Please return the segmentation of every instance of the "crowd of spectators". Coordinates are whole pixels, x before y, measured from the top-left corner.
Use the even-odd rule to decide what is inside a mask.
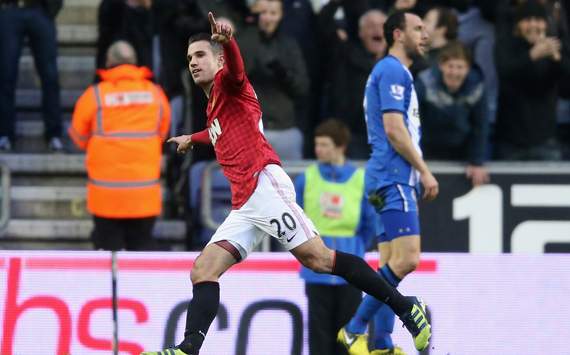
[[[362,107],[364,85],[374,64],[387,53],[382,26],[388,14],[398,10],[412,11],[423,17],[430,36],[430,48],[425,57],[416,59],[411,69],[418,89],[424,134],[423,147],[429,159],[462,161],[474,169],[490,159],[517,160],[556,160],[568,158],[564,132],[568,130],[564,118],[557,114],[558,102],[569,95],[568,23],[565,1],[545,0],[513,0],[509,1],[383,0],[244,0],[240,1],[168,0],[102,0],[99,13],[98,67],[109,44],[118,39],[129,41],[137,51],[138,64],[152,68],[157,82],[163,86],[172,106],[173,133],[186,129],[198,130],[204,127],[204,98],[189,91],[190,115],[184,115],[182,102],[187,38],[193,34],[208,30],[207,11],[211,10],[236,28],[236,37],[241,46],[248,75],[263,106],[265,135],[284,159],[313,158],[312,131],[326,117],[334,117],[348,125],[354,140],[347,154],[351,159],[366,159],[369,153]],[[212,158],[211,152],[205,148],[195,154],[196,159]],[[484,182],[486,178],[484,171],[476,170],[474,181]],[[190,117],[192,122],[182,123],[183,117]]]
[[[487,160],[557,160],[570,158],[567,140],[570,120],[562,114],[570,96],[567,0],[533,0],[483,1],[461,0],[101,0],[98,14],[97,68],[104,68],[107,48],[117,40],[128,41],[136,49],[137,65],[152,69],[155,81],[163,87],[172,107],[172,134],[204,128],[205,98],[185,79],[187,40],[191,35],[208,30],[207,11],[214,11],[221,21],[232,23],[242,49],[247,72],[263,107],[265,134],[283,159],[313,158],[312,137],[314,129],[324,118],[334,117],[348,125],[354,140],[347,154],[350,159],[367,159],[369,151],[362,107],[364,85],[374,64],[387,53],[382,26],[388,15],[397,10],[413,11],[423,17],[430,36],[430,48],[424,58],[416,58],[410,70],[414,76],[419,95],[422,123],[425,129],[423,144],[428,158],[463,161],[473,166],[480,166]],[[11,21],[0,21],[22,31],[3,31],[3,40],[0,103],[2,122],[0,126],[0,149],[9,150],[14,139],[14,104],[15,70],[10,69],[22,50],[9,44],[20,43],[24,35],[29,37],[42,82],[44,103],[45,135],[54,150],[58,150],[61,133],[61,113],[55,59],[54,17],[58,9],[42,8],[42,2],[1,0],[0,15]],[[212,158],[212,151],[203,147],[194,153],[195,160]]]

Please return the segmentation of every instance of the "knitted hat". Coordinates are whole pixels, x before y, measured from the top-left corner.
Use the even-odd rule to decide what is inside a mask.
[[[547,20],[547,12],[545,7],[541,4],[533,0],[529,0],[524,3],[520,5],[517,9],[515,13],[515,24],[522,20],[533,17],[542,19]]]

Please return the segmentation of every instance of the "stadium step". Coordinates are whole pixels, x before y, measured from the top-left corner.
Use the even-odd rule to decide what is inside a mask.
[[[82,186],[14,186],[10,189],[11,207],[11,217],[17,219],[88,219],[92,217],[87,210],[86,205],[86,189],[84,185]],[[165,206],[165,210],[169,207],[166,193],[163,199]]]
[[[11,217],[15,219],[87,219],[91,217],[86,209],[86,191],[85,187],[73,186],[13,186],[10,190],[11,205],[10,209]]]
[[[0,163],[6,164],[12,173],[12,176],[20,174],[29,175],[57,175],[61,176],[70,175],[78,175],[85,176],[84,162],[85,158],[83,154],[2,154],[0,157]]]
[[[63,24],[57,26],[57,34],[58,44],[61,46],[93,46],[96,44],[98,33],[96,24]]]
[[[33,154],[48,151],[47,143],[44,139],[44,125],[41,112],[20,112],[17,116],[15,124],[16,132],[16,139],[13,143],[15,152]],[[65,113],[62,115],[63,125],[63,133],[62,140],[68,153],[74,153],[78,154],[83,153],[78,147],[76,147],[68,136],[67,129],[69,127],[71,118],[71,113]]]
[[[66,240],[83,241],[88,240],[93,226],[92,220],[50,220],[46,219],[42,220],[26,219],[11,219],[6,230],[5,235],[1,238],[24,239],[36,240],[40,239],[53,240]],[[158,220],[155,226],[154,234],[157,239],[168,240],[180,242],[185,238],[186,226],[183,221],[173,220]]]
[[[84,90],[92,83],[95,73],[95,57],[91,55],[87,56],[69,55],[65,56],[60,54],[57,60],[60,83],[60,87],[69,90]],[[20,60],[18,86],[19,89],[37,89],[41,88],[40,79],[36,71],[33,56],[31,55],[23,55]]]
[[[64,5],[56,18],[57,27],[70,24],[81,25],[97,25],[97,20],[98,8],[100,1],[88,0],[79,1],[77,0],[66,0]]]
[[[24,111],[36,111],[41,110],[41,89],[16,89],[16,107],[19,112]],[[71,112],[78,98],[84,91],[84,89],[79,89],[69,90],[65,89],[61,91],[61,102],[63,111]]]
[[[0,163],[4,164],[10,169],[12,176],[17,175],[40,175],[44,176],[48,175],[67,176],[85,176],[85,166],[84,168],[85,154],[14,154],[4,154],[0,155]],[[165,157],[163,156],[161,168],[164,174],[165,161]]]
[[[7,249],[93,249],[89,240],[93,224],[91,220],[43,220],[21,219],[11,219],[3,235],[0,239],[0,247]],[[174,250],[179,250],[183,249],[186,233],[186,226],[183,221],[173,220],[158,220],[155,226],[154,233],[155,238],[162,244],[166,244],[170,248]]]
[[[16,136],[21,137],[43,137],[44,127],[43,116],[41,112],[18,112],[17,115],[15,124]],[[71,113],[67,112],[62,114],[63,127],[64,126],[66,130],[70,123],[71,119]]]

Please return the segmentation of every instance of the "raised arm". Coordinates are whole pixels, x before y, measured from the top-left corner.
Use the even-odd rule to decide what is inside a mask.
[[[230,25],[223,23],[216,22],[214,15],[209,11],[208,18],[210,23],[212,35],[212,40],[221,44],[223,48],[225,63],[222,74],[222,79],[224,83],[235,88],[241,88],[245,80],[245,70],[243,60],[237,43],[233,37],[233,30]]]
[[[225,84],[229,84],[240,89],[245,80],[245,69],[244,64],[239,48],[235,39],[231,39],[229,42],[223,45],[224,53],[225,65],[223,69],[222,78]]]

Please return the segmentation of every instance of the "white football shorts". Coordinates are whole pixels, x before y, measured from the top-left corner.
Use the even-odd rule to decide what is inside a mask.
[[[291,179],[279,165],[272,164],[266,166],[259,174],[257,187],[246,203],[239,209],[231,211],[228,216],[212,237],[208,244],[224,240],[230,241],[240,252],[243,261],[261,241],[264,237],[269,236],[276,238],[287,250],[291,250],[319,234],[312,221],[307,217],[302,209],[296,202],[296,193]]]

